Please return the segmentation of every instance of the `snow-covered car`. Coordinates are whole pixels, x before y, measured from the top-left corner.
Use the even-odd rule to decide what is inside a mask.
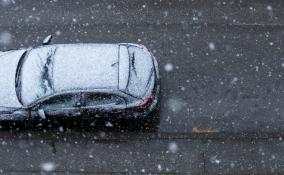
[[[45,45],[34,48],[17,50],[5,52],[0,52],[0,120],[16,120],[55,117],[70,117],[83,116],[89,118],[108,115],[124,117],[138,117],[147,118],[152,111],[157,107],[159,90],[160,90],[158,67],[157,62],[153,55],[142,45],[126,43],[118,44],[65,44]]]

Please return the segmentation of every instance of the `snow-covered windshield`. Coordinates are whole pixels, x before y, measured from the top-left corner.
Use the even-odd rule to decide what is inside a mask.
[[[53,60],[56,48],[57,47],[51,46],[43,47],[34,49],[28,52],[22,65],[21,65],[19,78],[20,84],[19,88],[21,101],[24,105],[28,105],[37,100],[43,97],[51,94],[52,90],[52,68]]]

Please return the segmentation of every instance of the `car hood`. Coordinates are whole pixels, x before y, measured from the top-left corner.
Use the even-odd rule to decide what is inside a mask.
[[[15,84],[15,78],[17,66],[21,56],[25,51],[24,49],[22,50],[12,51],[1,53],[0,58],[0,107],[20,107],[22,106],[18,100],[16,95]]]

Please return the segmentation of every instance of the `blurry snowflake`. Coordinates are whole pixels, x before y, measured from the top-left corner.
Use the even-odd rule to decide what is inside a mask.
[[[215,44],[213,42],[209,42],[208,45],[208,46],[211,51],[215,50]]]
[[[15,4],[15,1],[13,0],[0,0],[0,4],[5,7],[10,5],[11,4]]]
[[[173,64],[169,63],[167,63],[164,67],[165,71],[169,72],[173,71]]]
[[[176,143],[175,142],[171,142],[170,144],[169,142],[168,149],[169,149],[171,153],[176,153],[178,149],[178,147]]]
[[[12,40],[12,36],[9,32],[5,31],[3,32],[1,32],[0,35],[0,45],[7,45],[11,44]]]
[[[198,21],[198,17],[195,16],[191,19],[194,21]]]
[[[40,168],[44,171],[50,172],[55,170],[56,166],[55,167],[55,163],[51,162],[47,162],[40,164]]]
[[[169,14],[169,12],[167,11],[162,12],[164,13],[164,17],[167,17]]]
[[[102,131],[102,132],[99,133],[99,136],[102,138],[106,137],[106,133]]]
[[[159,171],[162,171],[162,167],[159,163],[158,166],[157,166]]]
[[[57,129],[61,132],[64,132],[64,128],[61,126]]]
[[[231,82],[231,84],[235,85],[237,83],[238,79],[237,77],[234,77]]]
[[[230,164],[231,169],[232,168],[236,167],[235,166],[235,165],[232,161]]]
[[[7,142],[6,141],[2,141],[1,145],[2,144],[4,146],[8,145],[7,144]]]
[[[172,97],[174,98],[170,98],[168,101],[168,106],[172,112],[177,112],[181,110],[184,106],[185,105],[184,101],[176,97]]]
[[[284,61],[281,65],[284,69]]]
[[[112,9],[112,5],[108,5],[107,8],[108,9],[110,9],[108,10]]]
[[[212,156],[210,159],[210,162],[213,163],[220,164],[221,162],[221,160],[217,159],[217,154],[216,156]]]
[[[255,66],[255,71],[259,72],[257,71],[259,71],[259,66]]]
[[[267,8],[267,10],[271,11],[272,10],[272,6],[268,5]]]
[[[89,158],[93,158],[95,157],[91,154],[90,153]]]
[[[62,35],[61,34],[61,30],[60,32],[59,30],[54,33],[58,36]]]
[[[113,124],[112,123],[108,121],[109,122],[106,122],[105,126],[108,127],[113,127]]]

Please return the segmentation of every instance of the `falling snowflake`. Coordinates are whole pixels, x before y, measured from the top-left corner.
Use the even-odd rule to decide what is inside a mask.
[[[157,167],[159,171],[162,171],[162,167],[159,163]]]
[[[174,142],[170,142],[172,143],[169,143],[168,149],[169,149],[171,153],[177,153],[178,149],[178,147],[176,143]]]
[[[64,128],[61,126],[58,128],[60,132],[64,132]]]
[[[168,72],[172,72],[173,70],[173,64],[169,63],[167,63],[164,67],[165,71]]]
[[[231,82],[231,84],[235,85],[237,83],[238,79],[237,77],[234,77]]]
[[[59,30],[54,33],[58,36],[62,35],[61,34],[61,30],[60,32]]]
[[[168,105],[169,109],[173,112],[178,112],[184,107],[185,103],[182,99],[175,97],[171,98],[168,100]]]
[[[210,159],[211,164],[212,163],[219,164],[221,163],[221,160],[217,159],[217,156],[212,156]]]
[[[15,1],[13,0],[0,0],[0,4],[4,7],[8,6],[12,4],[15,4]]]
[[[105,126],[108,127],[113,127],[113,124],[112,123],[108,121],[109,122],[106,122]]]
[[[267,10],[271,11],[272,10],[272,6],[268,5],[267,8]]]
[[[208,46],[211,51],[215,50],[215,44],[213,42],[209,42],[208,45]]]
[[[3,32],[1,32],[0,35],[0,45],[7,45],[11,44],[12,40],[12,36],[9,32],[5,31]]]

